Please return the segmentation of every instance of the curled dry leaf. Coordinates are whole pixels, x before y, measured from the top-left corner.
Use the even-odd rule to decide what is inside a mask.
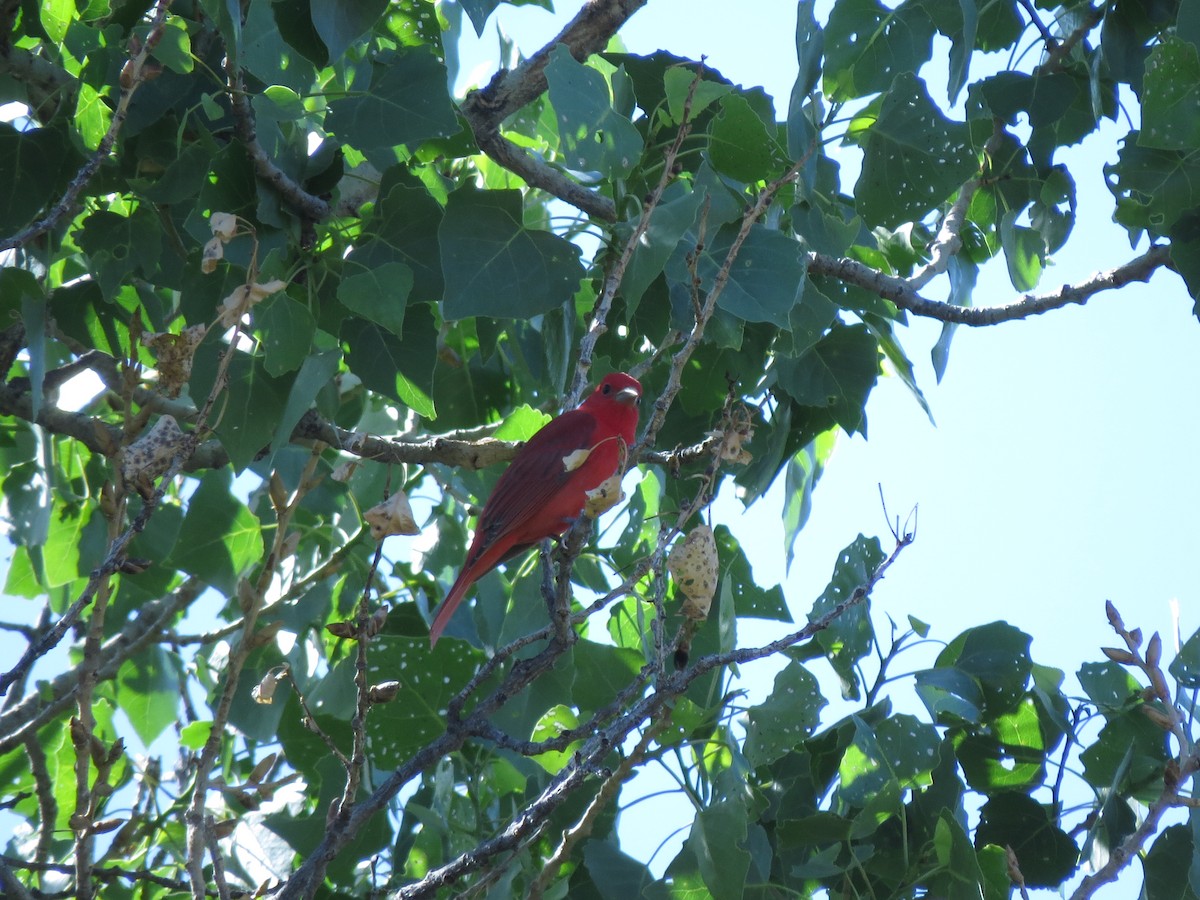
[[[205,244],[202,252],[201,267],[202,274],[211,274],[216,270],[219,262],[223,257],[223,244],[220,238],[214,237]]]
[[[399,681],[388,681],[370,686],[368,690],[368,699],[373,703],[384,703],[393,700],[397,695],[401,685]]]
[[[573,451],[563,458],[564,471],[569,472],[576,470],[586,462],[594,448],[589,447]]]
[[[237,217],[233,214],[225,212],[213,212],[210,217],[210,226],[213,234],[219,241],[224,242],[228,241],[234,237],[237,227]]]
[[[752,423],[753,411],[743,405],[738,405],[729,413],[721,431],[712,436],[722,436],[721,459],[736,464],[747,464],[752,461],[753,455],[742,446],[752,441],[754,434]]]
[[[355,624],[351,621],[338,621],[326,624],[326,630],[331,634],[339,638],[352,639],[356,637],[356,631]]]
[[[667,568],[678,587],[687,598],[680,611],[689,618],[702,619],[707,617],[717,585],[718,557],[716,544],[711,528],[701,524],[673,546],[667,562]]]
[[[274,279],[265,283],[256,282],[240,285],[224,299],[220,307],[219,321],[224,328],[232,328],[261,300],[287,288],[287,283],[279,279]]]
[[[132,484],[143,497],[150,497],[154,491],[154,481],[169,468],[172,460],[185,443],[186,436],[172,416],[164,415],[155,423],[153,427],[124,451],[120,464],[121,474],[126,483]]]
[[[370,526],[372,537],[378,541],[393,534],[414,535],[421,531],[416,523],[406,494],[402,491],[397,491],[389,498],[366,511],[364,518]]]
[[[142,333],[141,343],[155,355],[159,389],[167,396],[173,398],[178,397],[183,387],[190,379],[195,351],[206,335],[208,329],[203,325],[195,325],[184,329],[178,335],[169,332],[159,333]]]
[[[595,518],[622,501],[625,497],[621,486],[622,474],[619,470],[595,488],[587,492],[585,505],[583,510],[584,514],[590,518]]]
[[[288,671],[288,666],[284,665],[272,668],[252,690],[252,697],[258,704],[270,705],[273,701],[275,692],[279,684],[286,678]]]

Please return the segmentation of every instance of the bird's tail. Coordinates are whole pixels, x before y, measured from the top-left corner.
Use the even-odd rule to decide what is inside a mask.
[[[458,606],[476,579],[469,567],[463,569],[435,615],[430,630],[430,637],[431,649],[435,646]]]

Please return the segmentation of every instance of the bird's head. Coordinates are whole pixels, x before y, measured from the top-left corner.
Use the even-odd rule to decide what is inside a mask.
[[[626,406],[636,408],[641,398],[642,390],[640,383],[630,375],[623,373],[613,373],[608,375],[602,380],[593,393],[593,398],[608,400]]]

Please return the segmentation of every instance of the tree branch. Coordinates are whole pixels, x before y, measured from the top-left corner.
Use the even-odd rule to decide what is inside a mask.
[[[313,221],[322,221],[331,215],[331,207],[329,203],[305,190],[298,182],[276,165],[257,140],[256,126],[252,110],[246,95],[241,75],[230,68],[228,92],[238,135],[253,163],[257,176],[271,186],[286,203],[302,216]]]
[[[831,257],[816,253],[808,253],[809,273],[831,277],[865,289],[911,313],[945,322],[978,327],[1027,318],[1072,304],[1084,304],[1097,293],[1122,287],[1136,281],[1148,281],[1153,272],[1163,266],[1171,267],[1169,245],[1153,245],[1145,253],[1116,268],[1097,272],[1077,284],[1065,284],[1045,295],[1025,294],[1012,303],[989,307],[963,307],[924,298],[904,279],[883,273],[853,259]]]
[[[486,87],[469,93],[461,105],[461,110],[470,125],[481,150],[503,167],[517,174],[532,186],[537,187],[597,218],[607,221],[616,221],[616,209],[613,201],[584,188],[547,164],[531,156],[501,135],[499,129],[503,120],[533,101],[548,89],[545,69],[554,47],[564,44],[577,60],[583,61],[593,54],[603,51],[611,38],[638,9],[649,0],[590,0],[558,35],[511,72],[499,71]]]

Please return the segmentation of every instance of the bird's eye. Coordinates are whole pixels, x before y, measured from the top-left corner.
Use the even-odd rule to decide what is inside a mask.
[[[611,393],[611,384],[604,384],[602,387],[602,393],[606,395]]]

